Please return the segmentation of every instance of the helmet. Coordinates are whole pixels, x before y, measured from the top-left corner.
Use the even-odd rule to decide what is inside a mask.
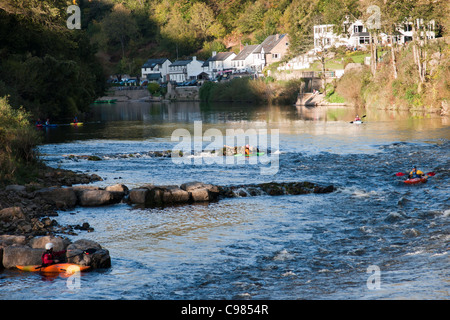
[[[249,144],[248,144],[244,147],[249,148]]]
[[[45,249],[48,250],[53,249],[54,246],[53,243],[48,243],[45,245]]]

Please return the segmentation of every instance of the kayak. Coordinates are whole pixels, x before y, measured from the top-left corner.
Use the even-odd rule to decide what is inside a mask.
[[[59,125],[55,124],[37,124],[36,127],[56,127]]]
[[[421,178],[413,178],[405,180],[404,183],[408,184],[412,184],[425,183],[427,181],[428,177],[429,176],[425,176]]]
[[[23,271],[35,272],[50,273],[65,273],[68,271],[69,273],[73,273],[77,271],[84,271],[90,268],[90,266],[82,266],[71,263],[58,263],[60,264],[55,264],[44,267],[41,267],[41,265],[16,265],[17,268]]]
[[[71,123],[69,124],[75,126],[79,126],[83,125],[83,122],[78,122],[76,123]]]
[[[247,157],[252,156],[261,156],[265,154],[264,152],[256,152],[258,153],[254,153],[247,155],[245,155]],[[237,157],[240,156],[244,156],[244,155],[245,154],[240,153],[233,156]]]
[[[360,120],[355,120],[357,121],[352,121],[349,123],[357,124],[361,124],[364,122]]]
[[[108,100],[95,100],[94,102],[95,104],[108,103],[116,103],[117,99],[110,99]]]

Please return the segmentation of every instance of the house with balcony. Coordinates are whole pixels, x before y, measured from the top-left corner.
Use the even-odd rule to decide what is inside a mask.
[[[436,37],[435,28],[435,22],[433,19],[426,24],[425,25],[423,19],[418,19],[414,21],[406,20],[397,26],[393,36],[394,42],[401,44],[404,44],[413,40],[413,31],[415,27],[421,38],[433,39]]]
[[[317,25],[314,26],[314,50],[315,52],[330,48],[331,47],[346,46],[354,48],[365,47],[371,43],[370,33],[363,21],[359,20],[350,21],[348,18],[343,24],[342,32],[338,35],[335,31],[335,26],[331,24]],[[422,19],[419,19],[413,22],[408,20],[396,26],[396,30],[393,35],[388,35],[385,33],[378,33],[378,42],[385,45],[390,45],[390,38],[392,38],[395,43],[403,44],[412,40],[414,23],[419,31],[421,37],[425,37],[429,39],[435,38],[435,23],[433,20],[425,25]]]
[[[236,73],[238,73],[249,72],[255,64],[254,63],[254,55],[252,54],[256,49],[259,45],[245,45],[241,51],[232,59],[232,68],[234,68]]]
[[[204,62],[199,60],[195,56],[188,60],[178,60],[169,65],[169,81],[174,82],[180,83],[198,78],[196,77],[203,72],[203,66]]]
[[[233,60],[237,55],[233,52],[218,52],[214,51],[211,57],[206,60],[203,65],[203,72],[207,73],[211,79],[215,78],[223,73],[223,72],[230,71],[234,68],[233,65]]]
[[[141,76],[142,80],[147,80],[151,82],[156,82],[160,83],[167,82],[167,75],[169,72],[169,66],[172,62],[166,58],[160,58],[158,59],[151,59],[147,60],[141,68]]]

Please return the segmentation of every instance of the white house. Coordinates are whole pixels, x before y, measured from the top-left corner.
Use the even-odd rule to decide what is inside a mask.
[[[151,59],[147,60],[141,68],[142,79],[145,80],[161,82],[167,82],[167,75],[169,72],[169,66],[172,62],[166,58],[161,58],[159,59]]]
[[[435,22],[436,21],[432,20],[425,25],[422,19],[417,19],[414,21],[410,21],[406,20],[401,24],[397,25],[396,32],[393,36],[395,42],[402,44],[413,40],[413,28],[417,29],[421,38],[434,39],[435,37]]]
[[[345,22],[343,25],[343,32],[338,35],[335,31],[335,26],[331,24],[317,25],[314,26],[314,51],[321,51],[332,47],[345,46],[354,47],[352,48],[363,46],[370,44],[370,35],[362,20],[357,20],[352,22]],[[385,34],[380,34],[382,39],[386,38]]]
[[[261,44],[255,45],[246,45],[237,56],[233,58],[232,66],[238,74],[243,71],[261,72],[266,66],[282,60],[288,51],[289,45],[289,38],[287,34],[275,34],[267,37]]]
[[[355,48],[362,46],[366,46],[370,44],[370,35],[369,31],[361,20],[350,21],[348,19],[343,25],[343,33],[337,34],[334,30],[336,26],[329,24],[314,26],[314,50],[317,52],[335,46],[349,46]],[[431,21],[425,26],[422,19],[418,19],[413,22],[407,20],[404,23],[397,25],[395,34],[392,36],[395,42],[402,44],[412,40],[413,23],[416,25],[416,30],[421,30],[419,31],[421,38],[426,36],[429,40],[435,38],[435,25],[434,21]],[[389,35],[380,32],[377,39],[383,44],[389,45]]]
[[[252,54],[256,49],[259,45],[246,45],[232,60],[232,66],[238,73],[250,71],[252,66],[254,65],[254,55]]]
[[[208,74],[210,78],[214,78],[225,71],[233,69],[233,60],[237,55],[233,52],[220,52],[218,53],[214,51],[211,57],[204,62],[203,67],[203,71]]]
[[[204,62],[197,60],[195,56],[188,60],[178,60],[173,63],[169,65],[169,75],[170,81],[178,82],[182,82],[194,79],[196,79],[198,75],[203,72],[203,66],[202,68]]]

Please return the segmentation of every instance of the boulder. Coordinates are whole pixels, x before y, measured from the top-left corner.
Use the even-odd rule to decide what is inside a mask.
[[[22,192],[26,192],[26,187],[22,185],[8,185],[7,187],[6,185],[5,191]]]
[[[189,202],[190,196],[190,194],[186,191],[181,189],[177,186],[167,186],[163,188],[162,199],[162,203],[165,204],[185,203]]]
[[[149,198],[149,189],[147,188],[134,188],[130,190],[129,195],[129,201],[134,204],[145,204],[147,201],[148,196]]]
[[[26,216],[23,211],[21,207],[11,207],[7,208],[0,210],[0,221],[5,221],[5,222],[17,220],[22,219],[26,219]]]
[[[0,235],[0,248],[2,248],[13,245],[25,245],[26,243],[26,237],[22,235]]]
[[[188,183],[182,184],[180,188],[190,193],[192,201],[196,202],[209,201],[214,201],[218,199],[219,193],[219,187],[210,184],[206,184],[199,182],[190,182]]]
[[[49,187],[51,188],[46,188],[36,191],[36,195],[41,197],[46,200],[51,202],[57,206],[58,208],[62,208],[73,207],[77,204],[77,197],[75,192],[73,188],[63,188]]]
[[[115,202],[119,202],[123,199],[125,195],[127,195],[129,190],[128,189],[125,185],[121,184],[117,184],[115,185],[109,186],[104,189],[109,192],[113,195],[113,197]]]
[[[45,249],[45,245],[50,242],[53,243],[54,247],[53,251],[59,251],[66,250],[67,246],[69,245],[69,241],[60,237],[48,236],[42,236],[40,237],[35,237],[30,240],[29,245],[32,249],[33,248]]]
[[[67,247],[68,253],[67,251],[68,262],[73,263],[80,265],[89,266],[94,269],[99,268],[107,268],[111,267],[111,261],[110,256],[108,250],[102,248],[97,242],[91,240],[81,239],[71,244]]]
[[[18,265],[41,265],[41,256],[45,250],[43,249],[32,248],[28,246],[22,245],[14,245],[3,248],[3,264],[4,268],[14,268]]]
[[[79,199],[80,205],[83,206],[98,206],[107,205],[115,202],[115,199],[112,193],[108,191],[104,190],[83,190],[80,194]]]

